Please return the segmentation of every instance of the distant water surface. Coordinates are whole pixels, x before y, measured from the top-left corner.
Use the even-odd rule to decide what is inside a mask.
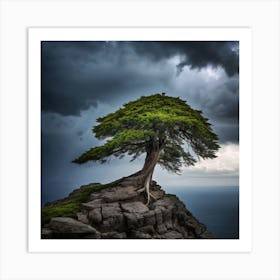
[[[217,238],[224,239],[239,239],[239,186],[228,187],[230,186],[223,187],[219,186],[220,187],[164,187],[165,191],[168,193],[177,195],[186,206],[186,207],[199,221],[207,226],[208,230],[212,232]]]

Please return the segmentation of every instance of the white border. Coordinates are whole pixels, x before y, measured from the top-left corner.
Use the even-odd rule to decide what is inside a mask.
[[[111,279],[120,280],[171,280],[242,280],[280,280],[279,264],[280,260],[280,226],[279,157],[280,99],[279,95],[280,59],[279,55],[280,43],[280,4],[278,0],[196,0],[170,1],[166,0],[144,1],[100,1],[76,0],[64,1],[0,0],[0,131],[0,173],[0,280],[27,280],[56,280],[60,279],[71,280],[107,280]],[[137,254],[112,254],[78,253],[74,254],[46,253],[28,253],[27,248],[27,92],[27,28],[32,26],[51,27],[73,26],[77,27],[114,26],[153,26],[240,27],[244,26],[252,28],[253,64],[253,235],[253,244],[251,253],[223,253],[153,254],[149,253]]]
[[[28,151],[29,160],[28,164],[29,204],[29,227],[28,246],[29,252],[250,252],[252,243],[251,228],[251,218],[252,152],[252,133],[251,56],[251,30],[247,28],[171,28],[165,27],[163,28],[29,28],[28,53],[29,74],[28,79],[29,104]],[[55,40],[88,41],[121,40],[119,41],[144,40],[150,41],[165,40],[194,41],[198,40],[203,41],[235,40],[240,42],[240,239],[234,240],[127,240],[40,240],[40,187],[41,182],[40,169],[40,157],[41,151],[40,142],[40,117],[41,111],[40,92],[41,88],[40,79],[40,61],[41,41],[57,41]]]

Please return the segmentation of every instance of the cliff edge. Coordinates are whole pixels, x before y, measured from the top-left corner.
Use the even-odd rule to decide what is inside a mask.
[[[67,198],[54,202],[46,204],[42,211],[42,220],[41,239],[48,239],[128,239],[204,239],[215,238],[214,235],[207,230],[206,226],[199,222],[178,198],[174,195],[166,194],[157,183],[153,181],[150,188],[152,198],[150,203],[146,206],[146,199],[145,194],[141,191],[135,182],[123,180],[119,180],[107,185],[95,184],[91,184],[84,186],[72,192]]]

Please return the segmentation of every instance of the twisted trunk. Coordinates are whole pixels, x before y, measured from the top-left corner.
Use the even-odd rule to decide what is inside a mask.
[[[151,183],[153,173],[159,157],[160,150],[158,149],[159,150],[154,150],[148,151],[146,157],[144,165],[140,173],[143,177],[143,182],[144,188],[146,192],[147,196],[147,204],[149,204],[150,200],[150,181]]]
[[[162,150],[164,142],[162,140],[162,142],[151,145],[146,147],[146,155],[145,162],[143,168],[139,171],[125,178],[125,181],[131,181],[138,182],[135,184],[139,185],[144,186],[138,190],[138,192],[145,191],[147,195],[147,204],[149,204],[151,195],[150,192],[150,183],[151,183],[154,170],[159,158],[160,152]]]

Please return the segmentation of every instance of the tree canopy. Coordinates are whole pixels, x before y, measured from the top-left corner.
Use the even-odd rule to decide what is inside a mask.
[[[166,170],[173,172],[178,173],[183,165],[194,165],[199,158],[203,159],[216,157],[215,153],[219,148],[217,135],[212,131],[212,127],[207,118],[203,117],[202,112],[191,108],[186,102],[178,97],[174,97],[168,96],[164,93],[147,96],[143,96],[137,100],[126,103],[118,110],[103,117],[97,119],[98,124],[92,130],[95,135],[98,139],[109,139],[103,145],[91,148],[72,162],[81,164],[91,160],[94,161],[106,162],[110,156],[115,156],[121,158],[128,153],[134,160],[142,154],[147,154],[143,168],[139,174],[143,174],[144,181],[146,185],[150,183],[154,168],[157,163]]]

